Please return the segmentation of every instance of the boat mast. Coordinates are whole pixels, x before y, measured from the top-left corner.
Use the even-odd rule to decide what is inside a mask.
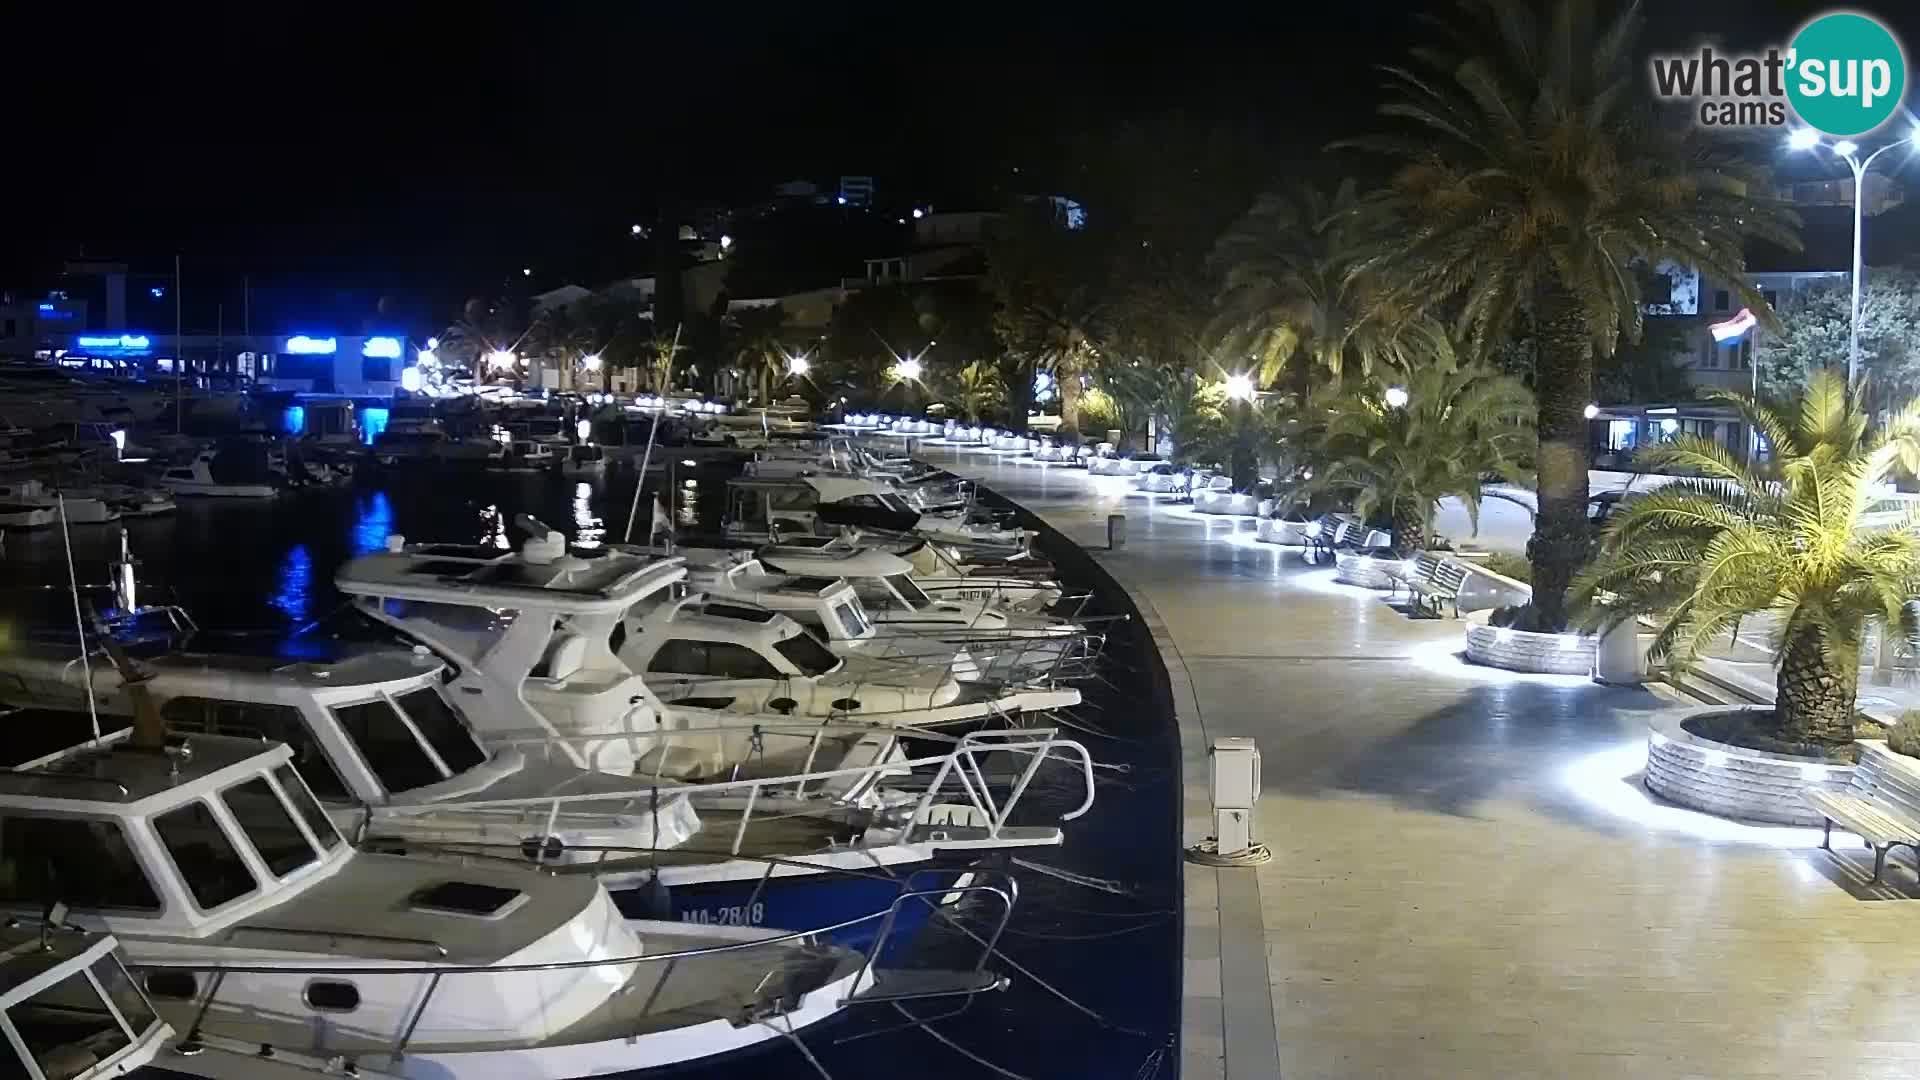
[[[182,323],[182,303],[180,283],[181,271],[181,256],[176,252],[174,283],[174,293],[176,301],[176,329],[173,360],[174,370],[176,421],[176,435],[183,432],[184,401],[182,393],[182,370],[184,366],[184,347]]]

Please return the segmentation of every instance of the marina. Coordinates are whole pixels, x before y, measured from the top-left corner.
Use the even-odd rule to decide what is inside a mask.
[[[274,488],[278,498],[183,498],[173,513],[12,533],[3,572],[27,593],[18,617],[37,619],[25,646],[0,658],[0,707],[36,729],[43,755],[14,764],[27,772],[110,774],[136,735],[140,694],[151,698],[170,744],[191,746],[227,789],[246,768],[273,790],[322,869],[275,875],[233,834],[227,840],[256,881],[336,874],[329,834],[344,838],[364,876],[409,881],[407,860],[448,860],[598,888],[637,937],[607,939],[592,970],[642,989],[677,955],[678,979],[725,995],[725,970],[762,983],[779,966],[789,1010],[745,1040],[672,1025],[622,1059],[596,1049],[594,1023],[635,1024],[583,1002],[572,1025],[543,1021],[541,1042],[510,1053],[433,1026],[435,1009],[366,1014],[314,1044],[311,1025],[278,1030],[228,1013],[297,967],[303,980],[331,977],[300,950],[153,954],[144,943],[128,961],[138,980],[194,971],[235,998],[149,996],[177,1033],[155,1066],[189,1075],[226,1076],[241,1046],[272,1044],[277,1067],[322,1069],[348,1059],[365,1075],[585,1075],[673,1066],[673,1076],[760,1075],[761,1060],[815,1061],[833,1077],[877,1075],[876,1062],[918,1042],[964,1077],[1005,1052],[987,1032],[1043,1023],[1132,1032],[1113,1052],[1116,1070],[1171,1060],[1176,979],[1170,844],[1144,863],[1096,839],[1147,813],[1171,824],[1164,765],[1137,752],[1165,735],[1131,712],[1111,714],[1107,654],[1135,648],[1124,609],[1106,615],[1085,586],[1051,579],[1045,559],[935,601],[914,582],[948,589],[982,566],[930,538],[846,532],[848,547],[763,547],[799,572],[753,571],[803,586],[785,593],[709,568],[752,558],[752,548],[693,546],[704,532],[720,541],[723,500],[741,455],[677,470],[675,549],[623,544],[608,520],[636,503],[630,466],[577,474],[562,453],[532,472],[381,466],[377,452],[346,482]],[[104,611],[142,677],[136,686],[95,645],[90,666],[77,664],[78,637],[48,617],[58,593],[25,587],[66,566],[68,546],[90,610]],[[418,999],[417,961],[346,938],[364,992]],[[502,952],[482,967],[449,954],[438,994],[514,976],[527,956]],[[1086,960],[1104,955],[1115,971],[1160,971],[1161,997],[1084,976]],[[845,950],[850,969],[820,953],[806,974],[783,958],[786,945]],[[236,736],[288,748],[251,766],[233,756]],[[1034,652],[1033,637],[1070,639],[1076,661]],[[823,618],[846,606],[865,636],[829,632]],[[274,916],[265,925],[341,935],[340,929]],[[805,588],[853,553],[840,584]],[[1015,1071],[1046,1065],[1039,1050],[1004,1060]],[[657,1012],[705,1008],[665,992]],[[723,646],[741,658],[708,668]],[[203,555],[215,535],[231,554]],[[908,625],[914,610],[945,623]]]

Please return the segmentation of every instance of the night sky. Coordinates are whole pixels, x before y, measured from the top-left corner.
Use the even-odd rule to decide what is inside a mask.
[[[1372,126],[1378,63],[1399,60],[1419,33],[1415,14],[1444,6],[1347,0],[1325,5],[969,5],[919,10],[857,5],[701,5],[696,14],[660,4],[235,6],[197,11],[35,7],[8,15],[28,47],[9,49],[10,77],[9,172],[25,180],[0,251],[0,287],[41,284],[61,258],[84,251],[160,267],[177,251],[205,277],[296,275],[305,280],[367,280],[385,288],[478,291],[524,264],[544,286],[620,266],[627,224],[651,221],[663,191],[692,204],[760,199],[777,180],[874,174],[882,195],[962,209],[1016,188],[1073,187],[1067,138],[1171,109],[1241,125],[1269,145],[1282,172],[1324,175],[1328,140]],[[1781,39],[1823,5],[1710,2],[1653,4],[1648,42],[1680,47],[1710,36],[1738,45]],[[1902,21],[1903,4],[1869,3],[1860,7]]]

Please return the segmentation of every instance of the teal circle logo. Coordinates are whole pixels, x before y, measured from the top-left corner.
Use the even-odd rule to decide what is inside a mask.
[[[1787,95],[1795,112],[1806,125],[1832,137],[1851,137],[1872,131],[1887,121],[1901,104],[1905,87],[1906,64],[1900,43],[1888,29],[1871,17],[1847,11],[1820,16],[1804,26],[1789,44]]]

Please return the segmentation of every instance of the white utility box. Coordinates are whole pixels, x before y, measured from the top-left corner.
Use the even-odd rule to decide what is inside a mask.
[[[1220,855],[1231,855],[1251,847],[1255,841],[1254,815],[1261,784],[1260,752],[1255,739],[1221,737],[1213,740],[1210,752],[1210,782],[1211,798],[1216,817],[1216,840]]]

